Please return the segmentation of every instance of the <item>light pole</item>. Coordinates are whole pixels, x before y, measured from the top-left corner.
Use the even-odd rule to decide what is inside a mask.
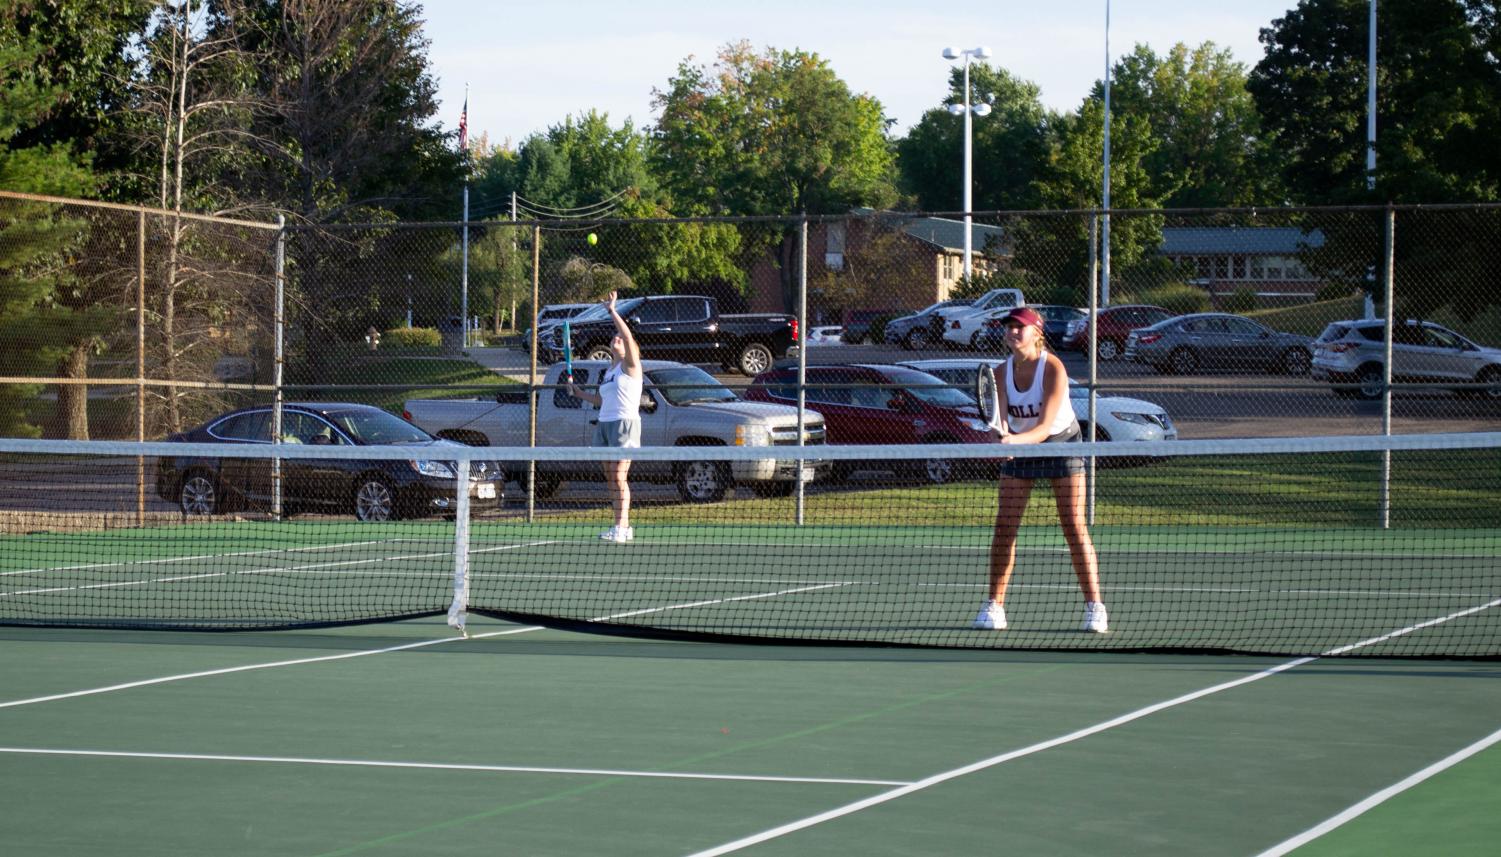
[[[972,116],[986,116],[991,109],[989,104],[982,102],[971,105],[970,100],[969,68],[971,58],[986,59],[992,55],[991,50],[984,46],[970,49],[944,48],[943,57],[950,60],[963,58],[963,104],[948,104],[950,114],[964,116],[963,175],[964,243],[963,274],[967,282],[972,278],[972,230],[971,221],[972,201]]]

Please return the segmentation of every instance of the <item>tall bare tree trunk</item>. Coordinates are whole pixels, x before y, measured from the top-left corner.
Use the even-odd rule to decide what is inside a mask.
[[[68,440],[89,440],[87,401],[89,388],[85,385],[69,385],[58,385],[57,416],[60,433]],[[71,379],[84,379],[88,377],[88,359],[92,350],[92,343],[75,344],[58,366],[59,377]]]

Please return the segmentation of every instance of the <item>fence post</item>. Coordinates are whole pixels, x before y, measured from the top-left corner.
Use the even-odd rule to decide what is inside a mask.
[[[1393,346],[1395,322],[1394,299],[1394,249],[1395,207],[1389,202],[1385,210],[1383,264],[1384,284],[1385,320],[1382,410],[1382,436],[1390,436],[1392,432],[1392,384],[1394,351]],[[1387,530],[1390,525],[1391,449],[1383,449],[1378,505],[1380,527]]]
[[[146,211],[142,208],[138,210],[136,322],[136,414],[137,442],[145,442],[145,283]],[[145,519],[145,456],[137,456],[137,526],[143,526]]]
[[[1096,440],[1098,367],[1096,353],[1097,316],[1099,307],[1099,282],[1100,270],[1099,247],[1099,216],[1096,212],[1090,216],[1090,247],[1088,340],[1088,412],[1089,432],[1086,440],[1092,443]],[[1096,458],[1091,455],[1086,461],[1086,509],[1087,523],[1093,527],[1095,520]]]
[[[803,452],[805,431],[805,391],[807,356],[807,282],[808,218],[804,212],[800,224],[800,242],[797,322],[799,335],[797,421],[797,444],[799,452],[794,478],[796,487],[795,512],[796,525],[801,526],[805,523],[805,485],[802,476],[805,460],[802,456]]]
[[[284,394],[284,340],[285,318],[284,314],[285,242],[285,215],[278,215],[277,222],[278,228],[275,249],[273,357],[273,380],[274,394],[272,418],[272,442],[280,444],[282,435]],[[272,517],[277,520],[282,520],[282,459],[272,458]]]
[[[539,328],[538,330],[540,281],[539,276],[541,225],[534,225],[532,240],[532,304],[530,356],[530,370],[528,390],[529,424],[529,446],[535,450],[537,444],[537,420],[538,400],[537,375]],[[536,461],[533,456],[527,462],[526,497],[526,521],[531,524],[534,520],[535,508]]]

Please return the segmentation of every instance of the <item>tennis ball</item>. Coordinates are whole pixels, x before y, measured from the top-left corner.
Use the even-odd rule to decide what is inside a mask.
[[[596,234],[591,232],[587,236],[587,240],[588,244],[593,245],[598,244],[598,238]]]

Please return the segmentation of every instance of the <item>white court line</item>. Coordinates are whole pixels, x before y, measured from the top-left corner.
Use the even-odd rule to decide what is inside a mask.
[[[1320,656],[1295,659],[1251,675],[1163,701],[1059,737],[978,761],[969,765],[930,776],[914,783],[690,855],[690,857],[716,857],[855,813],[975,772],[1079,740],[1189,702],[1257,681],[1315,661],[1322,657],[1342,654],[1452,620],[1501,606],[1501,598],[1491,602],[1391,632],[1384,635],[1327,651]]]
[[[0,598],[104,589],[111,589],[223,577],[264,574],[299,573],[389,562],[452,557],[450,550],[432,553],[391,555],[380,557],[286,566],[275,566],[252,569],[240,569],[134,580],[16,590],[0,593]],[[435,579],[447,579],[451,571],[445,568],[436,573],[419,573],[380,571],[374,576],[429,576]],[[488,548],[473,553],[492,552],[537,546],[546,542],[538,542]],[[217,558],[216,554],[204,558]]]
[[[1460,750],[1400,781],[1380,791],[1304,832],[1260,853],[1257,857],[1280,857],[1328,833],[1390,799],[1501,741],[1501,729]]]
[[[161,558],[145,558],[112,562],[26,569],[0,572],[0,577],[27,574],[37,574],[64,571],[87,570],[153,564],[163,564],[225,558],[256,556],[279,553],[291,553],[322,550],[339,549],[389,543],[400,540],[384,539],[291,548],[284,548],[202,555]]]
[[[1124,585],[1113,584],[1107,588],[1109,592],[1201,593],[1210,594],[1255,594],[1262,593],[1331,596],[1409,597],[1430,598],[1492,598],[1498,595],[1493,592],[1457,592],[1437,590],[1351,590],[1292,588],[1156,586]],[[1076,583],[1012,583],[1009,588],[1076,591],[1078,587]],[[910,585],[922,588],[939,588],[983,590],[989,586],[982,582],[961,583],[916,583]]]
[[[0,709],[88,696],[186,680],[280,667],[334,661],[401,651],[464,640],[466,638],[456,636],[421,641],[384,648],[305,658],[255,664],[161,677],[46,696],[4,702],[0,702]],[[528,626],[514,629],[470,635],[468,639],[480,639],[542,630],[541,626]]]
[[[49,748],[0,747],[0,753],[22,755],[50,755],[55,756],[270,763],[296,764],[318,766],[334,766],[511,773],[527,773],[648,778],[853,785],[906,785],[906,781],[863,779],[721,774],[697,772],[662,772],[626,770],[521,766],[335,759],[294,757],[80,750]]]
[[[64,693],[0,703],[0,709],[100,694],[180,681],[270,668],[327,662],[408,650],[469,639],[482,639],[544,630],[543,626],[526,626],[518,628],[460,636],[439,638],[377,649],[232,667],[156,678]],[[647,610],[596,617],[585,621],[600,622],[644,613],[683,609],[689,605],[665,605]],[[783,592],[773,592],[696,603],[700,606],[729,601],[776,597]],[[834,587],[843,584],[827,584]]]

